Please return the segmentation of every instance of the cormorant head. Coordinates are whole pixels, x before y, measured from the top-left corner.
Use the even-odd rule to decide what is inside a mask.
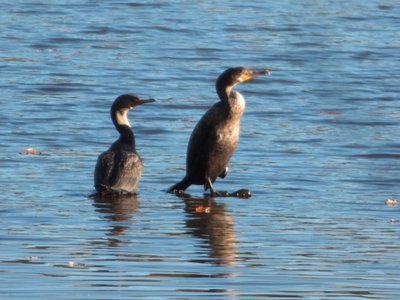
[[[129,110],[136,106],[146,103],[156,101],[153,99],[148,99],[144,100],[134,95],[125,94],[127,95],[122,95],[118,97],[117,97],[112,106],[112,107],[115,111],[120,110],[124,110],[128,109]]]
[[[236,67],[234,68],[230,68],[224,71],[218,78],[216,84],[217,88],[223,86],[232,87],[242,82],[244,82],[250,80],[255,77],[263,75],[267,76],[270,75],[270,71],[266,69],[262,71],[253,71],[247,68],[243,67]]]
[[[152,99],[141,99],[138,97],[134,95],[125,94],[118,97],[116,99],[113,104],[111,108],[111,115],[112,119],[116,125],[126,125],[130,127],[130,125],[127,117],[127,113],[133,108],[137,106],[146,103],[153,102],[156,100]]]

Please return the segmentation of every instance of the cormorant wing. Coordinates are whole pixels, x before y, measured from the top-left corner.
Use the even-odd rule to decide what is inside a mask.
[[[113,169],[114,159],[115,153],[111,151],[104,151],[98,158],[95,169],[94,184],[97,190],[109,189],[110,185],[109,181],[110,179],[111,173]]]
[[[142,170],[142,162],[138,154],[134,152],[122,151],[115,154],[114,161],[113,169],[110,175],[109,181],[111,189],[118,191],[132,192],[136,192],[139,180],[141,176]]]
[[[190,138],[187,153],[187,170],[189,177],[191,177],[193,181],[198,181],[203,182],[206,175],[214,178],[210,180],[214,181],[219,174],[207,174],[213,166],[210,166],[213,162],[212,156],[215,151],[215,146],[217,138],[217,132],[220,122],[225,118],[221,115],[225,113],[220,102],[212,106],[200,120],[194,129]],[[224,165],[223,170],[217,171],[221,173],[226,169]]]

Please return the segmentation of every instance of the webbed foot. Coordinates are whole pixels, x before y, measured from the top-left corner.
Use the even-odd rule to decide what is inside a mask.
[[[230,197],[231,195],[232,194],[227,191],[215,191],[211,193],[211,196],[214,197]]]
[[[250,198],[251,196],[251,191],[246,189],[241,189],[234,192],[222,191],[213,191],[209,194],[205,194],[206,196],[217,197],[231,197],[246,198]]]
[[[232,193],[232,196],[240,198],[250,198],[251,196],[251,191],[247,189],[241,189]]]
[[[167,193],[173,194],[179,197],[187,197],[191,195],[187,193],[186,192],[185,190],[177,189],[170,189],[166,191],[168,192]]]
[[[205,189],[209,188],[210,190],[210,196],[213,197],[232,197],[245,198],[249,198],[251,197],[251,193],[250,190],[246,189],[241,189],[231,193],[227,191],[216,191],[213,186],[210,178],[208,176],[206,179],[209,185],[205,186]],[[205,194],[206,196],[208,195],[206,194]]]

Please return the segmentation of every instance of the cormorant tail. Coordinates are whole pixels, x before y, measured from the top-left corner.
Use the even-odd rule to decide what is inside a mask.
[[[185,191],[191,184],[187,178],[188,177],[184,177],[181,181],[170,187],[167,192],[169,193],[173,193]]]

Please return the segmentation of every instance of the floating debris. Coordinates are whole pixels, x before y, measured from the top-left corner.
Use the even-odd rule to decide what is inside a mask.
[[[43,154],[39,151],[33,148],[28,148],[24,150],[21,150],[17,153],[24,155],[39,155]]]
[[[73,268],[83,268],[87,267],[87,265],[83,263],[78,263],[73,261],[69,261],[67,265],[68,267]]]
[[[26,260],[33,261],[37,260],[40,258],[37,256],[30,256],[26,258],[28,259]]]
[[[76,267],[77,265],[77,263],[72,261],[69,261],[68,264],[69,267]]]
[[[324,110],[319,112],[321,113],[319,114],[328,115],[339,115],[342,113],[337,111],[331,110]]]
[[[195,210],[196,213],[210,213],[210,207],[206,206],[205,206],[199,205],[201,206],[197,206]]]
[[[385,202],[387,206],[397,206],[398,202],[397,199],[390,199],[390,198],[385,201]]]

